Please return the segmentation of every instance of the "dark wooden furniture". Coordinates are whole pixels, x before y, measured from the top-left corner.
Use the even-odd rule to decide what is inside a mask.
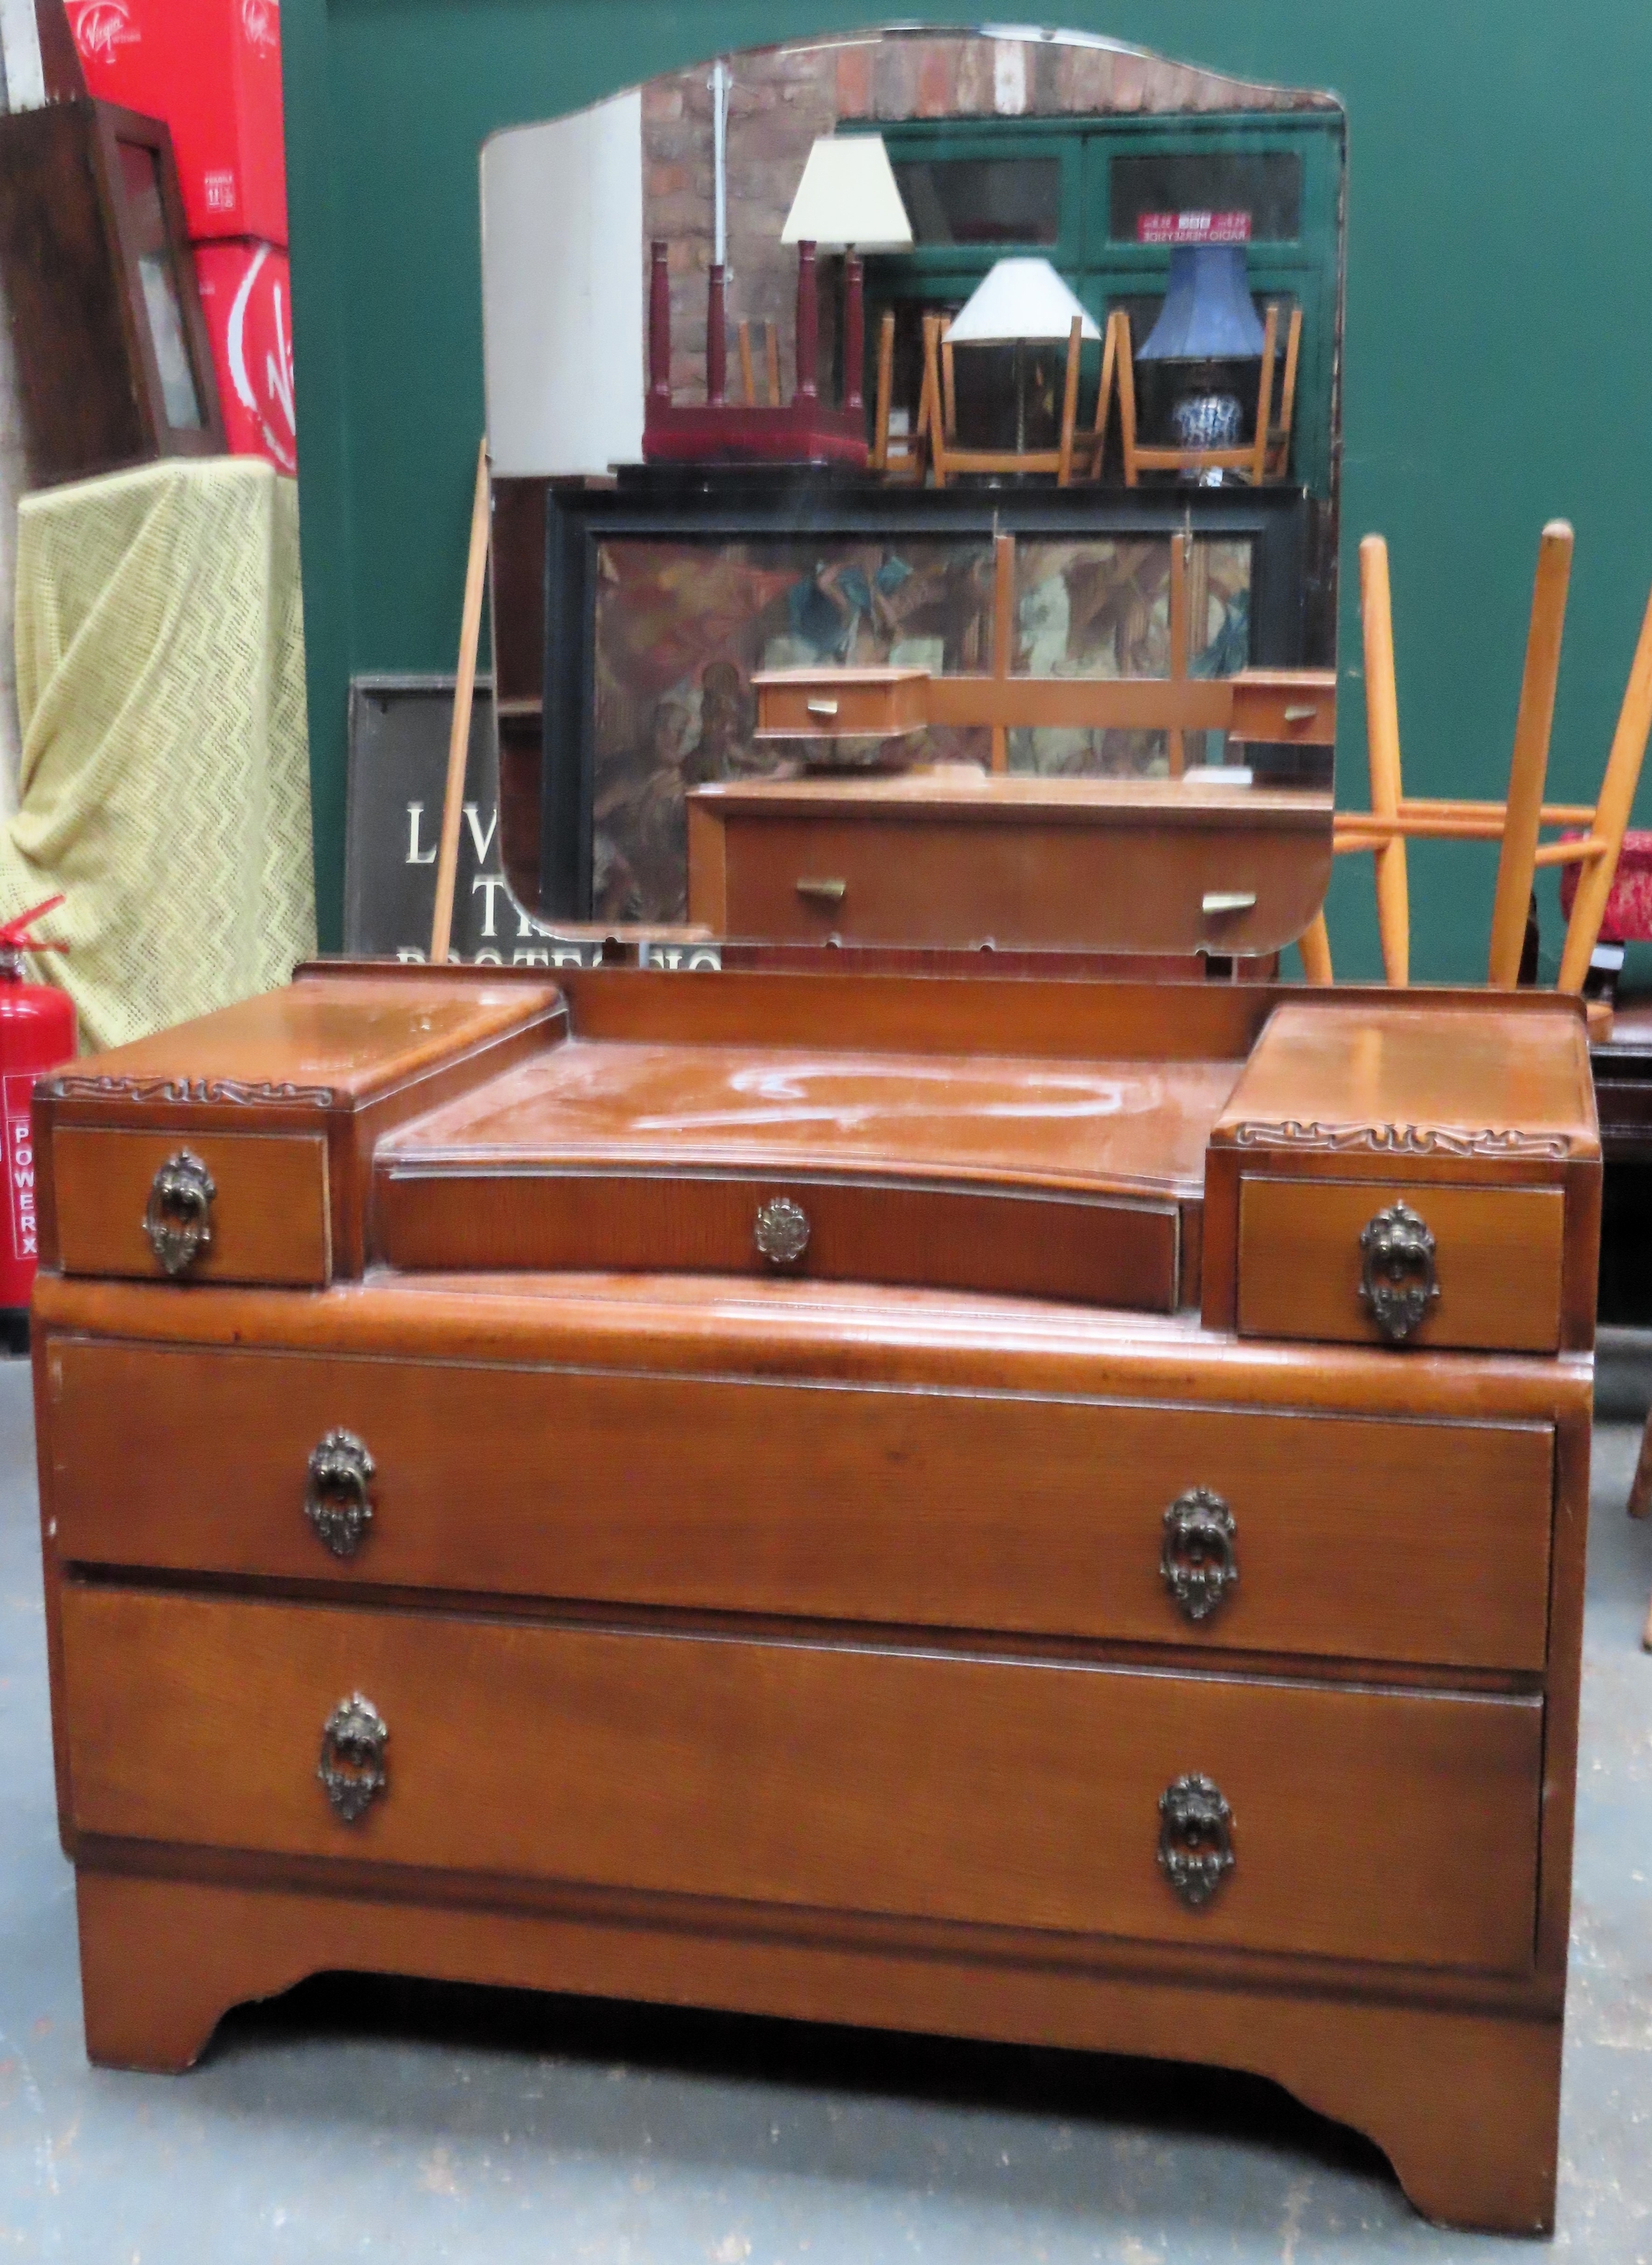
[[[795,468],[838,464],[864,472],[869,458],[868,418],[863,391],[863,263],[852,254],[844,262],[842,339],[843,398],[836,406],[820,397],[819,281],[815,244],[798,244],[796,327],[796,386],[790,404],[759,405],[752,400],[748,365],[743,400],[731,403],[727,389],[727,331],[724,266],[714,262],[708,269],[707,346],[704,400],[679,404],[673,399],[668,244],[657,240],[651,246],[649,320],[649,384],[644,404],[644,454],[646,461],[685,463],[763,462]]]
[[[1189,781],[1046,778],[950,766],[894,776],[739,782],[694,789],[688,797],[689,918],[723,936],[805,943],[1219,954],[1267,953],[1302,932],[1322,899],[1332,858],[1326,796]]]
[[[1263,2072],[1378,2140],[1421,2210],[1448,2222],[1532,2232],[1552,2222],[1568,1922],[1600,1163],[1581,1012],[1570,1000],[958,979],[571,972],[559,987],[485,972],[315,969],[277,994],[59,1074],[36,1100],[45,1256],[33,1319],[58,1800],[77,1888],[88,2050],[100,2063],[180,2068],[229,2006],[331,1967],[408,1972],[1208,2061]]]
[[[222,454],[225,443],[208,339],[201,313],[168,129],[164,122],[84,98],[0,117],[0,264],[19,381],[31,481],[44,485],[177,454]]]

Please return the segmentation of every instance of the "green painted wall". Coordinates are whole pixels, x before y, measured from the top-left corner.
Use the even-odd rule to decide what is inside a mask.
[[[1537,535],[1546,516],[1569,516],[1579,537],[1551,768],[1553,797],[1592,798],[1652,573],[1652,170],[1645,97],[1652,83],[1652,9],[1630,0],[1063,0],[1059,19],[1230,74],[1333,89],[1350,114],[1343,511],[1343,712],[1338,799],[1365,798],[1353,559],[1359,533],[1381,528],[1392,547],[1407,783],[1415,792],[1500,793],[1506,772]],[[717,51],[876,20],[862,0],[285,0],[284,33],[317,867],[324,941],[339,941],[346,684],[352,671],[452,667],[482,391],[477,157],[488,132],[576,107],[621,85]],[[1413,846],[1413,969],[1426,979],[1482,979],[1495,854],[1424,843]],[[1328,909],[1339,974],[1379,972],[1369,861],[1341,861]],[[1544,921],[1547,972],[1559,956],[1553,896]]]

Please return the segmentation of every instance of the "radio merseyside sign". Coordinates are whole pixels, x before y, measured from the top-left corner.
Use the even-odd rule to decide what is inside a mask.
[[[1144,245],[1227,244],[1248,243],[1251,236],[1251,214],[1248,211],[1192,210],[1179,212],[1143,212],[1137,216],[1136,241]]]

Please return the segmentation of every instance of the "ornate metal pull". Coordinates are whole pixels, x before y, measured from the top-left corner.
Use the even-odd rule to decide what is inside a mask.
[[[775,1267],[793,1265],[801,1258],[808,1245],[811,1231],[809,1219],[800,1205],[783,1196],[766,1202],[758,1209],[754,1228],[754,1239],[758,1251]]]
[[[375,1475],[375,1464],[365,1443],[346,1430],[338,1429],[327,1433],[309,1455],[304,1511],[317,1537],[334,1555],[345,1559],[353,1557],[373,1521],[374,1511],[368,1488]]]
[[[1212,1615],[1239,1578],[1234,1547],[1236,1526],[1232,1511],[1220,1496],[1204,1488],[1194,1488],[1178,1497],[1164,1513],[1161,1574],[1175,1603],[1186,1618],[1197,1623]]]
[[[1232,1842],[1233,1811],[1213,1781],[1200,1774],[1188,1774],[1175,1779],[1160,1797],[1161,1828],[1157,1860],[1175,1895],[1189,1909],[1198,1910],[1210,1902],[1235,1862]]]
[[[156,1169],[146,1207],[143,1227],[155,1256],[169,1278],[183,1274],[212,1244],[211,1205],[217,1191],[204,1162],[188,1150],[180,1150]]]
[[[355,1824],[387,1786],[385,1752],[389,1734],[385,1722],[371,1702],[358,1693],[335,1708],[324,1728],[317,1774],[336,1814],[346,1824]]]
[[[1401,1344],[1416,1329],[1440,1293],[1435,1263],[1436,1239],[1422,1217],[1402,1202],[1397,1202],[1369,1220],[1359,1237],[1363,1263],[1359,1295],[1382,1335],[1392,1344]]]

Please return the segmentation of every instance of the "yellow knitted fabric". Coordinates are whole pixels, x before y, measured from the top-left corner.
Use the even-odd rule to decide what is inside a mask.
[[[295,962],[316,949],[295,484],[256,459],[214,458],[171,462],[31,494],[21,503],[17,560],[16,658],[21,741],[18,812],[0,830],[0,918],[62,890],[69,900],[41,926],[72,949],[30,963],[31,974],[62,984],[74,998],[84,1050],[116,1045],[285,982]]]

